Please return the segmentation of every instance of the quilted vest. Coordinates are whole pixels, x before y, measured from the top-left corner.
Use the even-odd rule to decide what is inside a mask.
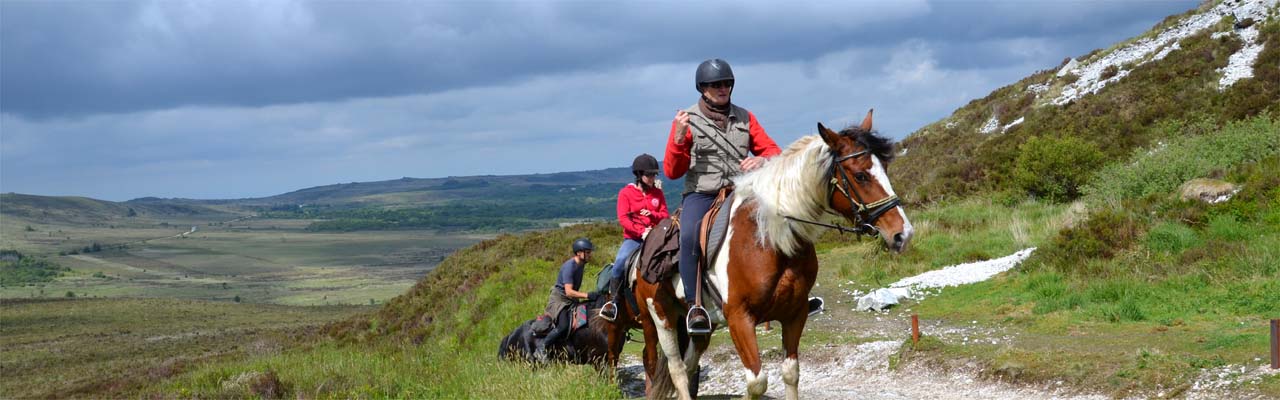
[[[751,143],[749,130],[750,118],[746,109],[731,104],[728,123],[725,130],[720,129],[710,118],[706,117],[696,103],[684,112],[691,114],[689,125],[693,138],[690,169],[685,177],[685,188],[683,194],[693,192],[716,194],[720,188],[731,184],[731,178],[740,173],[739,166],[740,161],[750,156]]]

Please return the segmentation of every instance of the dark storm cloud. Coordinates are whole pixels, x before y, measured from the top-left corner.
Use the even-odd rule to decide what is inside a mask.
[[[944,116],[970,100],[1063,60],[1141,33],[1166,16],[1194,7],[1194,2],[952,2],[800,3],[778,8],[771,3],[435,2],[176,2],[0,2],[0,181],[3,191],[85,195],[116,200],[147,196],[214,198],[262,196],[323,184],[398,178],[569,171],[627,165],[640,151],[660,155],[674,110],[693,103],[692,70],[701,59],[718,56],[730,61],[740,79],[733,100],[753,110],[780,145],[812,132],[817,120],[834,126],[853,122],[874,106],[879,131],[897,139]]]
[[[478,85],[503,84],[555,72],[602,70],[645,64],[696,60],[714,54],[742,63],[802,60],[851,46],[871,48],[890,46],[903,39],[917,38],[946,44],[940,65],[969,68],[1010,63],[1006,53],[983,48],[981,43],[1000,38],[1040,37],[1123,28],[1135,19],[1131,15],[1167,14],[1187,6],[1173,2],[1040,2],[982,3],[970,2],[824,3],[818,6],[740,3],[466,2],[7,2],[2,3],[3,76],[0,86],[5,112],[31,117],[51,117],[170,108],[187,105],[255,106],[436,92]]]

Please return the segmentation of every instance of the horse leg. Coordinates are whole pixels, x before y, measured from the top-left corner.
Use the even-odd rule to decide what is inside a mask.
[[[698,395],[700,380],[700,356],[704,354],[710,343],[710,335],[701,335],[703,336],[690,338],[691,342],[689,347],[685,355],[685,363],[689,376],[689,389],[691,396],[696,398]]]
[[[763,395],[767,389],[768,383],[768,376],[761,373],[761,362],[755,330],[755,324],[746,316],[737,316],[728,320],[728,328],[736,349],[745,368],[745,375],[747,382],[747,391],[746,398],[755,399]]]
[[[645,390],[646,398],[655,398],[658,394],[652,391],[652,384],[657,374],[657,367],[659,362],[656,330],[649,321],[644,321],[647,323],[642,326],[643,335],[645,340],[642,359],[645,372]]]
[[[676,388],[679,400],[692,400],[688,388],[688,376],[682,356],[677,331],[673,328],[668,328],[668,321],[662,319],[654,305],[654,301],[650,297],[646,302],[649,310],[662,352],[666,355],[668,370],[671,382]]]
[[[783,325],[782,338],[783,346],[786,353],[786,357],[782,364],[782,375],[786,388],[786,399],[790,400],[794,400],[798,399],[798,386],[800,371],[798,360],[798,349],[801,336],[807,319],[807,315],[802,314]]]

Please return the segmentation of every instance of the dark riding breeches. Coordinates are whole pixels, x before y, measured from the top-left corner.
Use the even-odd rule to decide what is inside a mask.
[[[543,339],[546,346],[550,346],[558,343],[562,336],[568,333],[570,324],[572,320],[571,312],[577,307],[576,306],[565,307],[558,316],[556,325],[552,331],[548,333],[544,339]]]
[[[685,300],[691,303],[695,300],[695,283],[700,246],[698,237],[702,220],[716,198],[716,194],[708,194],[692,192],[685,195],[682,201],[680,216],[680,232],[679,271],[684,287]]]

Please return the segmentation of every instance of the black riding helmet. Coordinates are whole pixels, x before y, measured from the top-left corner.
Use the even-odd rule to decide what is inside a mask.
[[[634,159],[632,166],[632,173],[638,177],[643,173],[648,172],[655,172],[659,169],[659,165],[655,157],[646,153],[638,156]]]
[[[725,60],[718,59],[709,59],[703,62],[698,66],[695,77],[695,88],[698,93],[702,93],[702,85],[709,83],[730,80],[734,80],[734,76],[729,64]]]
[[[572,249],[575,254],[581,251],[593,251],[594,247],[592,243],[589,239],[584,237],[575,240],[572,245]]]

